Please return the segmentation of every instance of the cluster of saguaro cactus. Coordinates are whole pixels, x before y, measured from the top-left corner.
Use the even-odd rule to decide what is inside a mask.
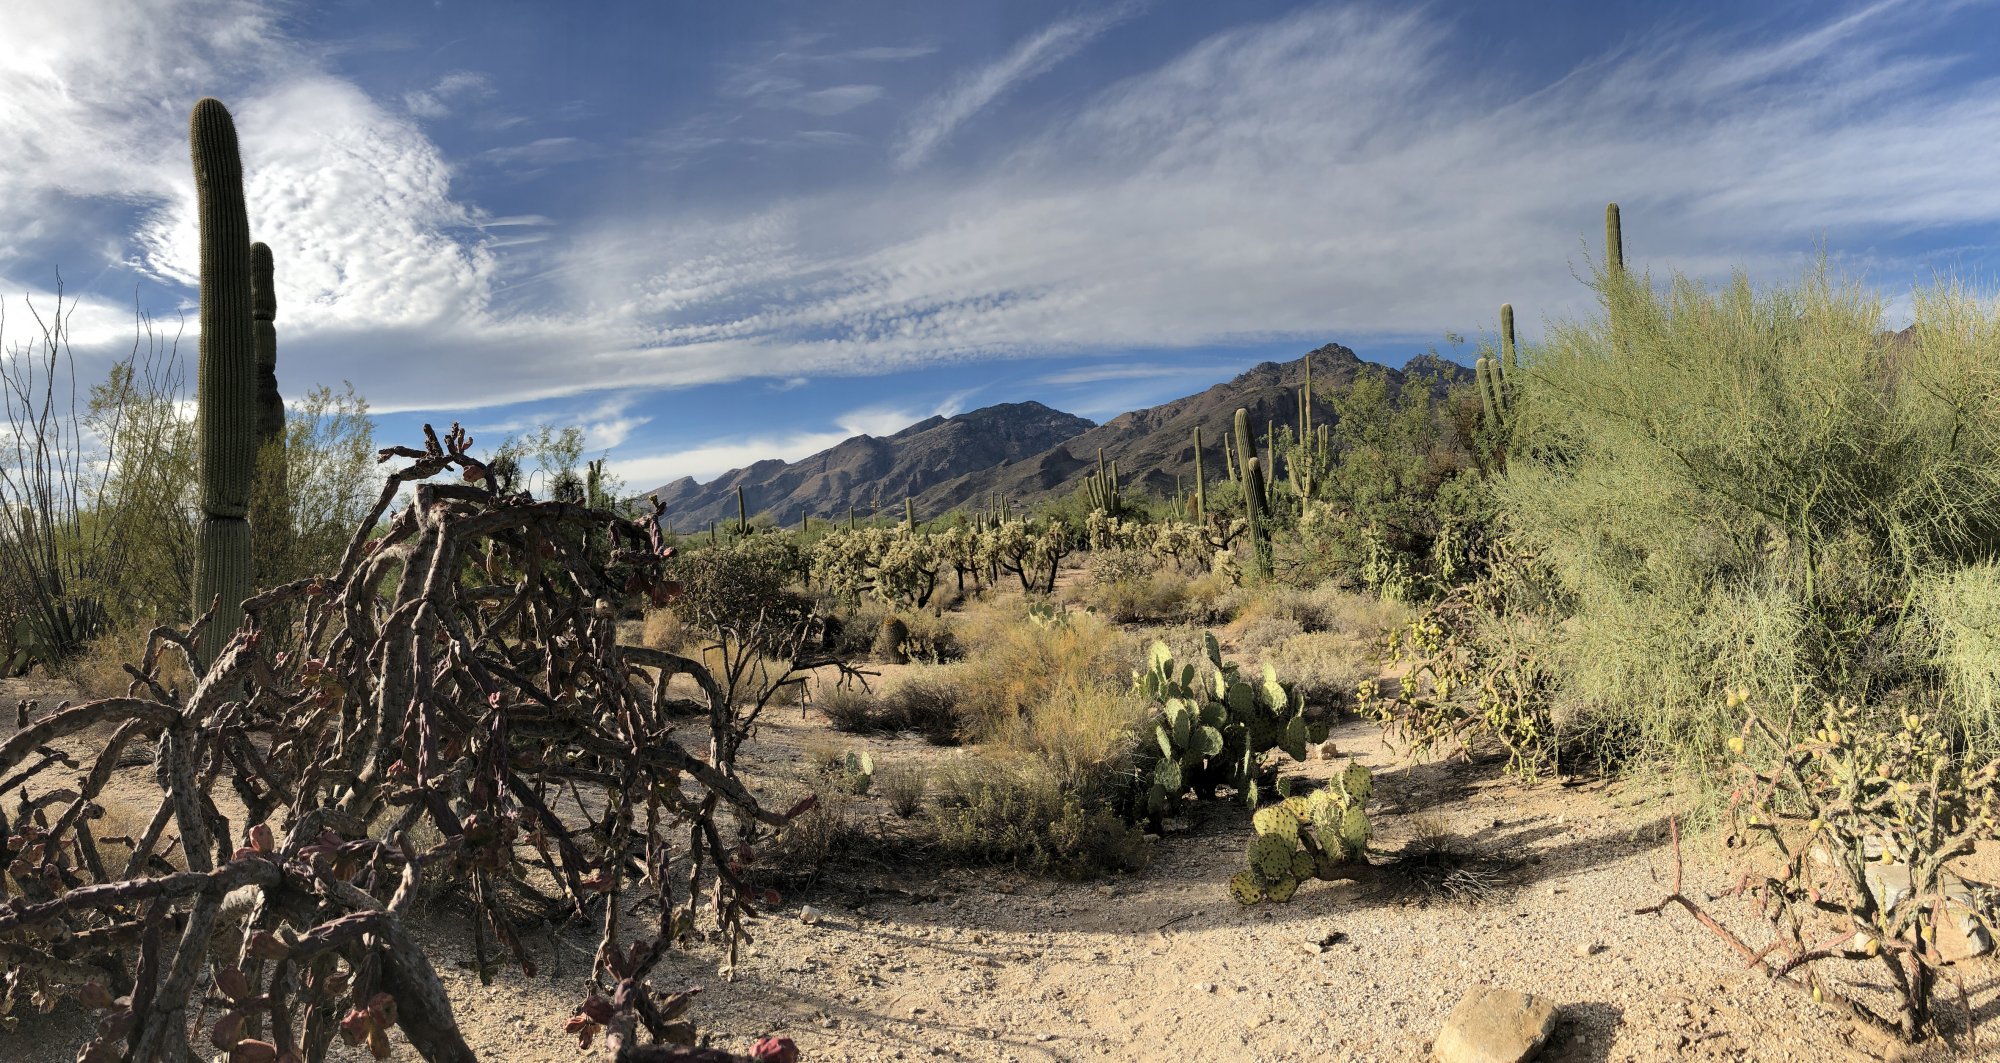
[[[1087,500],[1093,509],[1103,510],[1109,516],[1116,517],[1122,514],[1122,498],[1119,487],[1117,465],[1114,460],[1107,465],[1103,448],[1099,447],[1097,455],[1097,472],[1085,478],[1084,487]]]
[[[189,137],[199,220],[200,329],[197,404],[201,518],[196,549],[194,614],[216,609],[201,645],[204,660],[243,624],[242,602],[252,594],[254,582],[249,503],[258,449],[259,383],[256,314],[253,309],[253,262],[240,153],[234,122],[222,102],[206,97],[196,104],[190,118]]]
[[[1330,880],[1339,876],[1343,865],[1363,858],[1373,830],[1364,807],[1372,791],[1372,776],[1364,766],[1351,762],[1326,787],[1258,810],[1253,817],[1254,832],[1247,850],[1247,867],[1230,880],[1231,895],[1246,907],[1268,900],[1280,904],[1290,900],[1301,882],[1314,877]]]
[[[1294,703],[1267,663],[1259,683],[1241,678],[1237,664],[1224,661],[1214,635],[1204,633],[1207,673],[1199,674],[1194,663],[1176,664],[1169,647],[1158,641],[1150,647],[1146,670],[1134,672],[1134,691],[1158,706],[1152,744],[1141,750],[1136,810],[1157,826],[1161,819],[1177,813],[1187,793],[1212,798],[1221,785],[1233,786],[1253,808],[1260,797],[1263,753],[1276,748],[1302,760],[1309,742],[1324,738],[1324,725],[1309,725],[1303,715],[1303,705]]]
[[[1312,405],[1313,401],[1311,358],[1308,354],[1305,359],[1303,384],[1298,395],[1299,414],[1297,437],[1287,453],[1286,472],[1295,497],[1302,503],[1316,497],[1332,464],[1332,442],[1328,425],[1314,425]]]

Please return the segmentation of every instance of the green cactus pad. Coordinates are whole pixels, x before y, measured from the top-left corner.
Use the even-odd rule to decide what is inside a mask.
[[[1211,726],[1202,726],[1192,732],[1188,750],[1194,755],[1201,757],[1213,757],[1221,754],[1225,746],[1225,737],[1218,728]]]
[[[1294,716],[1286,724],[1280,744],[1280,748],[1295,761],[1304,761],[1306,757],[1307,736],[1305,720],[1301,717]]]
[[[1272,664],[1267,661],[1263,664],[1263,692],[1269,708],[1274,712],[1282,712],[1287,707],[1287,696],[1283,687],[1278,681]]]
[[[1166,724],[1157,724],[1155,729],[1157,742],[1163,756],[1170,758],[1175,757],[1175,748],[1172,735]]]
[[[1304,879],[1312,876],[1315,868],[1315,860],[1311,854],[1302,849],[1295,852],[1293,856],[1290,877],[1294,879]]]
[[[1248,845],[1248,860],[1250,869],[1266,882],[1288,874],[1292,864],[1292,855],[1296,850],[1296,840],[1275,835],[1257,834]]]
[[[1169,758],[1156,763],[1153,773],[1154,782],[1169,795],[1177,795],[1184,789],[1184,780],[1180,763],[1176,760]]]
[[[1298,818],[1282,805],[1274,805],[1258,810],[1253,816],[1253,829],[1259,836],[1270,835],[1296,841],[1300,824]]]
[[[1250,871],[1242,871],[1232,877],[1229,886],[1231,894],[1238,903],[1246,907],[1255,905],[1268,898],[1264,886]]]
[[[1204,632],[1204,639],[1203,646],[1205,655],[1214,666],[1221,668],[1223,664],[1219,643],[1211,632]]]
[[[1286,903],[1293,897],[1299,885],[1298,878],[1288,875],[1265,885],[1266,898],[1275,903]]]
[[[1352,854],[1357,856],[1365,850],[1372,835],[1372,828],[1364,811],[1359,806],[1349,808],[1343,815],[1340,825],[1340,837],[1344,847]]]
[[[1341,778],[1342,786],[1347,794],[1356,802],[1366,802],[1372,794],[1372,775],[1365,766],[1350,761]]]

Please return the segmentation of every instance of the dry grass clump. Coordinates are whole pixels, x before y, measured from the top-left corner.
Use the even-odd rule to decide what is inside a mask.
[[[1297,621],[1284,616],[1256,615],[1235,624],[1231,639],[1241,651],[1247,654],[1260,654],[1302,633],[1304,629]]]
[[[960,740],[961,722],[957,706],[959,698],[951,666],[916,666],[880,694],[874,696],[855,688],[824,688],[815,702],[836,730],[854,734],[893,733],[917,734],[933,745],[953,745]]]
[[[936,775],[939,793],[926,825],[942,853],[950,859],[983,863],[1007,863],[1031,872],[1081,878],[1142,868],[1150,855],[1144,836],[1103,806],[1068,788],[1045,763],[1029,757],[1007,762],[976,755],[950,765]]]
[[[137,663],[143,659],[152,624],[134,623],[112,629],[89,643],[84,652],[62,663],[58,670],[58,677],[76,687],[81,699],[90,700],[125,696],[133,677],[123,669],[126,663]],[[191,676],[178,653],[162,653],[161,658],[161,684],[187,693],[192,690]]]
[[[1180,602],[1179,617],[1186,622],[1196,624],[1210,624],[1223,623],[1232,619],[1243,598],[1241,589],[1226,573],[1211,571],[1187,579],[1179,585]]]
[[[1366,645],[1345,635],[1329,631],[1297,633],[1260,653],[1260,663],[1268,663],[1310,710],[1322,712],[1351,706],[1359,682],[1375,674],[1368,662]]]
[[[970,626],[968,657],[951,671],[959,712],[971,739],[981,741],[1011,729],[1019,719],[1054,701],[1061,692],[1101,688],[1120,690],[1127,686],[1137,653],[1134,641],[1113,623],[1094,615],[1072,613],[1056,620],[1030,620],[1021,608],[996,608],[980,613]]]
[[[928,787],[929,773],[919,765],[905,764],[880,766],[875,773],[874,789],[888,805],[892,813],[903,819],[912,818],[919,810]]]
[[[1153,557],[1133,551],[1111,551],[1091,564],[1092,579],[1072,592],[1072,598],[1122,623],[1134,623],[1179,617],[1185,612],[1190,580],[1179,572],[1157,569]]]
[[[679,616],[670,609],[656,608],[647,611],[643,619],[640,639],[645,647],[666,652],[678,653],[687,640],[688,634]]]
[[[1144,700],[1125,689],[1103,684],[1061,687],[1020,714],[997,721],[984,740],[994,748],[1040,763],[1065,790],[1094,799],[1110,794],[1117,778],[1129,772],[1136,731],[1149,719],[1150,708]]]
[[[861,837],[852,817],[855,798],[835,787],[818,787],[811,790],[796,788],[781,794],[775,803],[789,806],[810,793],[817,794],[817,803],[812,809],[790,821],[759,854],[761,863],[789,880],[814,880],[827,864],[856,845]]]

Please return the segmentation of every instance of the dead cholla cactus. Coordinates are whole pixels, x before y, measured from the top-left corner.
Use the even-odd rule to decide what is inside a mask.
[[[1740,780],[1732,795],[1733,845],[1760,838],[1777,850],[1779,865],[1746,873],[1732,894],[1752,899],[1775,931],[1772,941],[1755,951],[1680,894],[1679,884],[1666,902],[1684,906],[1768,975],[1911,1042],[1937,1032],[1932,1007],[1937,984],[1953,961],[1990,949],[1996,909],[1993,890],[1961,881],[1947,866],[1982,841],[2000,841],[2000,760],[1969,764],[1934,714],[1870,709],[1839,699],[1810,714],[1810,735],[1793,740],[1795,722],[1808,715],[1795,698],[1790,717],[1781,729],[1751,710],[1740,734],[1729,741]],[[1826,980],[1818,964],[1832,958],[1876,966],[1894,997],[1893,1009],[1873,1008]],[[1748,702],[1748,691],[1732,691],[1727,698],[1732,710]]]

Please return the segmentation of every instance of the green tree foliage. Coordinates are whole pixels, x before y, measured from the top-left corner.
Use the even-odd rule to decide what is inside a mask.
[[[2000,323],[1993,308],[1950,288],[1918,293],[1915,328],[1900,337],[1884,333],[1879,298],[1858,286],[1835,284],[1822,266],[1796,285],[1757,292],[1743,275],[1715,291],[1678,275],[1660,291],[1623,271],[1597,278],[1606,316],[1557,326],[1523,366],[1512,457],[1495,493],[1506,525],[1573,603],[1572,616],[1542,633],[1568,710],[1633,715],[1644,734],[1667,749],[1713,754],[1726,729],[1721,692],[1745,681],[1758,699],[1788,698],[1797,686],[1828,696],[1872,700],[1935,675],[1940,650],[1920,605],[1933,602],[1931,621],[1957,603],[1992,600],[1948,576],[1993,556],[2000,545],[2000,350]],[[1962,717],[1992,718],[1987,706],[1959,705]]]

